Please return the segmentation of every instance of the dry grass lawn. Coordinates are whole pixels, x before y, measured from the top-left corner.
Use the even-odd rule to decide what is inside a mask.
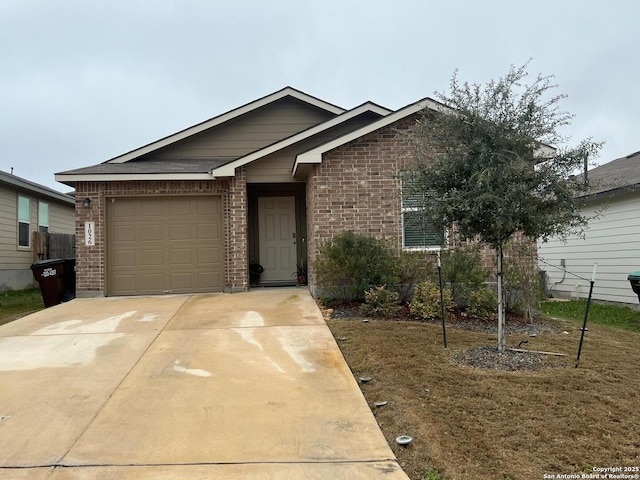
[[[377,320],[365,323],[356,318],[327,320],[356,378],[367,375],[373,379],[361,388],[398,460],[411,479],[542,479],[544,474],[570,474],[590,472],[592,467],[640,466],[640,334],[597,325],[589,325],[579,368],[575,368],[581,323],[565,320],[558,326],[567,333],[543,333],[532,339],[526,333],[509,335],[506,342],[513,347],[526,338],[526,349],[567,353],[566,358],[551,357],[557,366],[533,371],[494,371],[454,365],[452,354],[480,345],[496,346],[496,335],[456,329],[447,329],[448,350],[443,348],[441,327],[425,323]],[[395,438],[401,434],[411,435],[414,440],[407,448],[396,445]],[[387,406],[375,407],[374,402],[387,400]]]

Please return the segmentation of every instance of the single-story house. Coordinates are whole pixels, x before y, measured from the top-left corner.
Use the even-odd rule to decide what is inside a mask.
[[[640,271],[640,151],[596,167],[586,173],[592,186],[582,213],[591,219],[583,237],[575,236],[568,238],[566,244],[557,238],[538,245],[539,269],[546,271],[548,291],[554,296],[568,298],[587,298],[595,262],[597,266],[592,299],[629,304],[638,304],[638,296],[633,292],[627,279],[629,272]]]
[[[32,235],[33,231],[73,234],[75,230],[75,201],[73,197],[0,170],[0,291],[23,289],[33,287],[34,279],[30,267],[34,260],[33,255]]]
[[[289,87],[99,164],[55,174],[56,180],[76,188],[77,296],[100,296],[248,290],[250,283],[250,265],[256,263],[263,267],[260,285],[295,285],[297,265],[309,265],[308,280],[313,292],[315,285],[313,265],[320,243],[347,229],[393,240],[398,248],[437,248],[433,236],[421,234],[411,222],[402,221],[412,215],[410,208],[403,211],[398,173],[401,164],[410,154],[400,131],[410,127],[425,108],[438,109],[440,104],[427,98],[393,112],[370,101],[348,110]]]

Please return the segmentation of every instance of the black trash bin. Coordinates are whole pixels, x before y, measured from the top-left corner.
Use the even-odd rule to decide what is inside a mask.
[[[32,272],[36,281],[38,281],[43,299],[45,307],[50,307],[75,298],[75,259],[49,259],[34,262],[31,266]]]
[[[628,279],[634,292],[638,295],[639,300],[640,302],[640,271],[636,271],[628,275]]]

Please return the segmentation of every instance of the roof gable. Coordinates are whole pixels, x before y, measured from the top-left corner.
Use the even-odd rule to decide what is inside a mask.
[[[293,170],[294,175],[301,164],[308,164],[321,163],[323,154],[329,151],[377,130],[383,128],[418,112],[425,109],[430,109],[436,111],[449,111],[445,106],[429,98],[426,98],[417,102],[408,105],[382,118],[359,129],[303,153],[299,154],[296,158]]]
[[[338,115],[344,112],[344,109],[297,90],[290,87],[285,88],[198,124],[121,155],[107,161],[110,163],[123,163],[158,150],[239,117],[287,97],[293,98],[334,115]]]
[[[217,177],[230,176],[235,175],[235,169],[271,154],[277,152],[304,140],[308,139],[366,113],[373,113],[380,116],[388,115],[391,111],[372,102],[366,102],[366,103],[347,111],[338,116],[281,140],[226,164],[212,170],[212,174]]]

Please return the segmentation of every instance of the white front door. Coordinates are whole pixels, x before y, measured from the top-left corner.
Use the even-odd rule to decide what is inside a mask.
[[[259,228],[259,241],[260,263],[265,269],[260,278],[261,282],[296,282],[296,260],[297,256],[295,220],[295,197],[290,196],[282,197],[259,197],[258,202]]]

